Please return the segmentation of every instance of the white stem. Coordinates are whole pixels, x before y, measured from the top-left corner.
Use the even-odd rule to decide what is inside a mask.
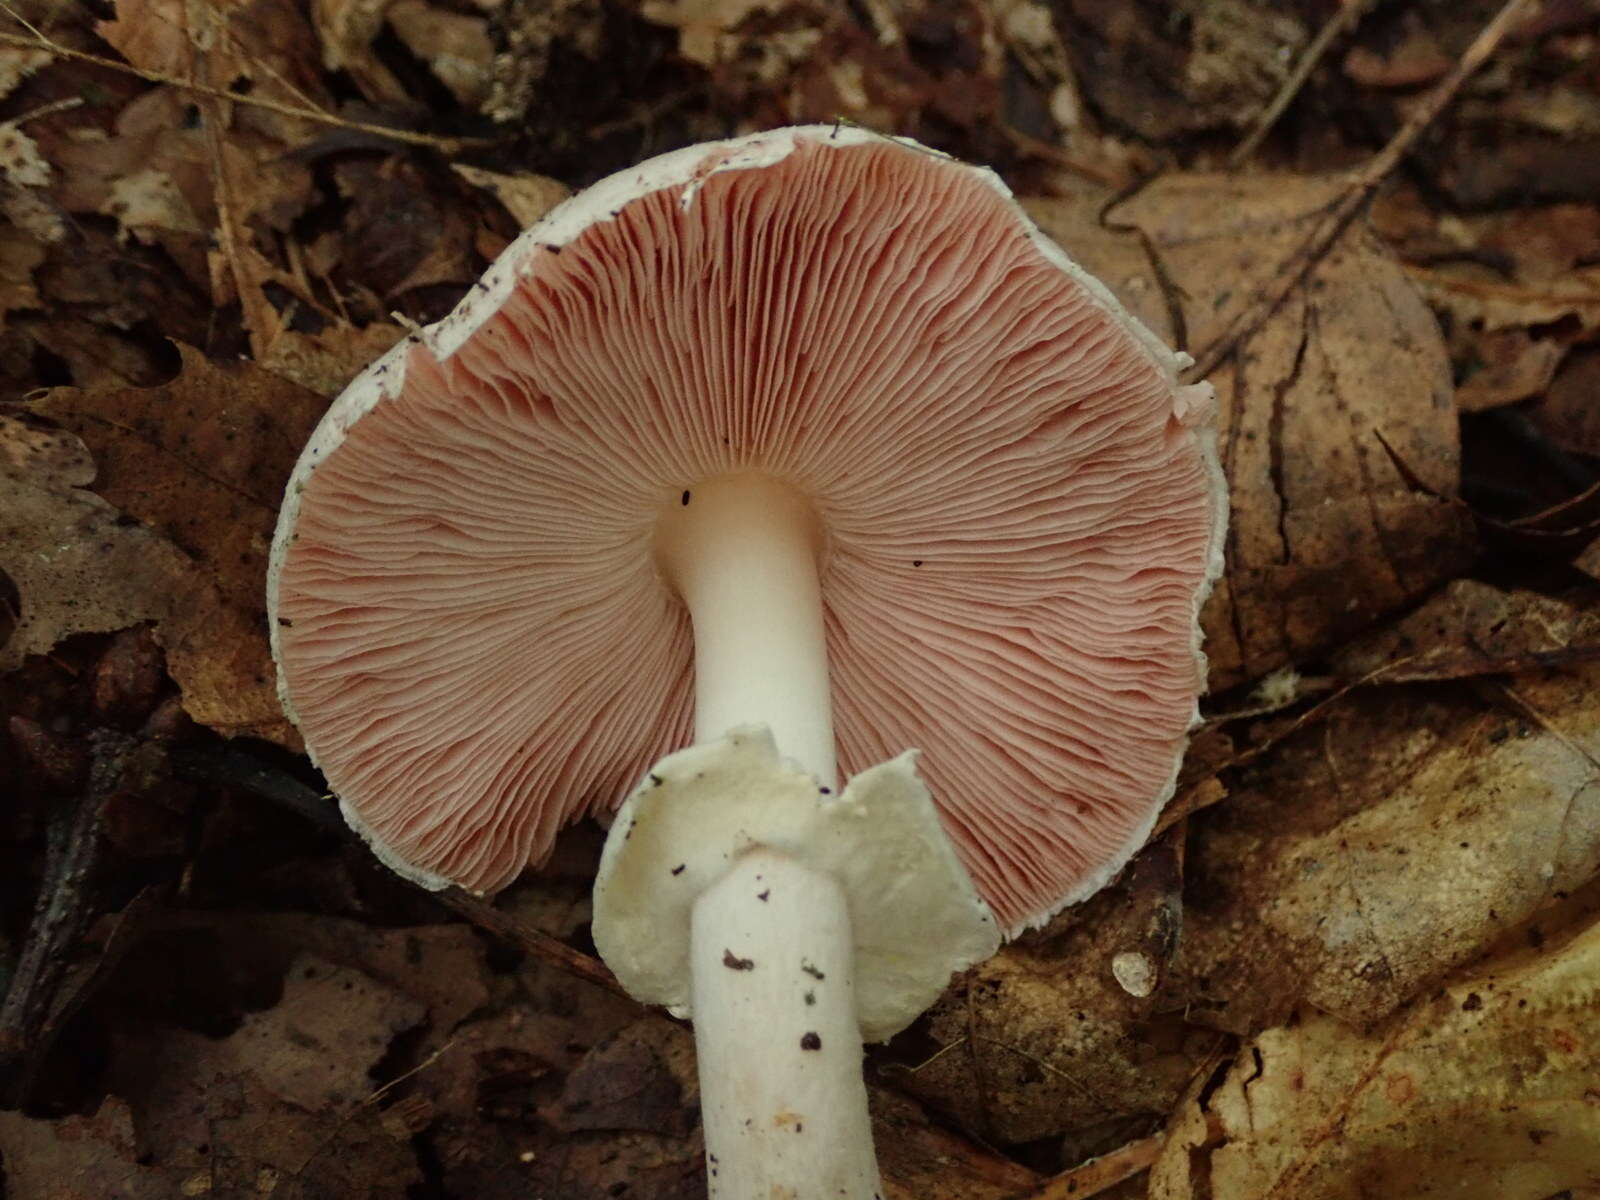
[[[692,999],[711,1200],[767,1200],[875,1200],[881,1193],[862,1073],[862,1047],[855,1007],[853,938],[846,899],[837,881],[777,852],[757,848],[694,903],[691,930]]]
[[[657,553],[665,571],[690,610],[695,635],[696,742],[713,741],[739,725],[768,724],[781,754],[796,761],[828,787],[834,785],[836,768],[822,608],[817,566],[821,537],[817,519],[804,499],[778,481],[759,474],[741,474],[698,483],[664,514],[657,526]]]

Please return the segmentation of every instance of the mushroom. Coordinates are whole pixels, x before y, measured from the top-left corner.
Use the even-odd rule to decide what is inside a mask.
[[[695,1017],[712,1195],[875,1196],[879,1188],[860,1073],[862,1043],[903,1029],[962,967],[1104,884],[1142,842],[1170,793],[1205,673],[1195,616],[1219,564],[1225,500],[1208,426],[1210,388],[1177,383],[1185,364],[1026,220],[993,173],[857,128],[788,128],[677,151],[618,174],[575,196],[517,239],[453,313],[375,362],[332,406],[292,476],[269,568],[269,609],[283,699],[351,821],[388,865],[424,885],[496,890],[547,855],[561,825],[619,803],[596,885],[596,946],[631,993]]]

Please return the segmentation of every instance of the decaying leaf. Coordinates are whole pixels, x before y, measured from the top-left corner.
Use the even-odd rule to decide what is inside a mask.
[[[7,1194],[37,1200],[167,1200],[176,1195],[194,1195],[196,1186],[209,1190],[207,1176],[163,1169],[139,1162],[142,1154],[128,1102],[110,1095],[92,1115],[71,1115],[58,1120],[31,1119],[15,1112],[0,1112],[0,1160],[4,1163]]]
[[[315,69],[317,63],[311,32],[297,5],[283,0],[237,0],[231,3],[196,4],[183,0],[116,0],[114,18],[96,23],[95,32],[135,66],[174,79],[194,79],[222,90],[267,97],[287,103],[324,100],[327,92]],[[282,131],[288,118],[258,110],[247,119]]]
[[[407,334],[399,325],[384,321],[358,328],[344,323],[333,324],[314,334],[283,329],[272,341],[259,361],[264,368],[325,397],[333,398],[363,369]]]
[[[92,461],[76,437],[37,430],[15,417],[0,417],[0,490],[0,566],[20,593],[21,611],[8,641],[0,649],[0,671],[14,669],[27,655],[45,653],[71,633],[111,631],[167,615],[174,593],[186,586],[191,572],[181,553],[153,531],[127,522],[117,510],[83,487],[95,476]]]
[[[1240,1053],[1223,1085],[1182,1113],[1150,1178],[1150,1200],[1365,1200],[1421,1200],[1426,1197],[1497,1200],[1592,1196],[1600,1186],[1600,1100],[1593,1049],[1600,1032],[1600,924],[1593,924],[1561,947],[1548,947],[1543,956],[1517,955],[1449,986],[1363,1035],[1325,1015],[1308,1014],[1292,1026],[1267,1031]]]
[[[51,62],[52,57],[47,50],[32,49],[8,45],[0,48],[0,98],[7,96],[26,78]]]
[[[174,1028],[142,1028],[116,1041],[108,1074],[111,1091],[128,1099],[140,1116],[141,1174],[200,1179],[199,1195],[273,1195],[302,1200],[331,1195],[387,1200],[421,1179],[407,1136],[386,1132],[370,1099],[374,1088],[368,1073],[387,1051],[392,1040],[422,1020],[423,1006],[358,972],[306,956],[296,961],[285,979],[283,998],[273,1008],[250,1015],[236,1033],[218,1040]]]
[[[478,108],[488,96],[493,49],[485,16],[454,11],[419,0],[318,0],[313,7],[313,20],[322,44],[323,63],[330,69],[347,71],[370,100],[393,103],[408,100],[406,90],[383,62],[375,45],[387,27],[420,60],[428,64],[434,74],[464,107]]]
[[[559,1104],[559,1123],[564,1132],[595,1131],[635,1131],[685,1138],[696,1125],[695,1113],[684,1100],[686,1091],[691,1098],[699,1094],[696,1086],[685,1087],[694,1070],[694,1059],[689,1039],[663,1035],[655,1020],[636,1022],[595,1047],[567,1076]]]
[[[372,1091],[368,1073],[396,1036],[419,1025],[427,1011],[421,1003],[354,969],[303,955],[289,965],[281,1001],[270,1009],[249,1015],[239,1030],[226,1040],[226,1056],[237,1068],[250,1069],[271,1094],[308,1112],[335,1110],[363,1101]],[[220,1052],[207,1055],[220,1067]]]
[[[934,1044],[923,1062],[892,1072],[900,1087],[958,1116],[962,1125],[998,1142],[1023,1142],[1126,1117],[1161,1115],[1177,1099],[1217,1039],[1187,1034],[1175,1023],[1162,1020],[1159,986],[1180,931],[1176,894],[1182,880],[1166,846],[1158,846],[1135,864],[1125,879],[1039,933],[1011,945],[961,978],[932,1010],[928,1031]]]
[[[481,266],[474,254],[474,235],[465,210],[447,204],[429,189],[420,168],[403,158],[396,157],[376,162],[354,161],[340,164],[335,173],[341,191],[350,201],[342,250],[343,261],[385,297],[393,297],[413,289],[444,284],[465,287],[477,278]]]
[[[48,243],[59,241],[65,234],[65,225],[60,213],[50,201],[45,188],[52,181],[53,171],[34,139],[13,121],[0,123],[0,214],[12,226],[39,242]]]
[[[1592,204],[1543,205],[1465,216],[1432,212],[1415,194],[1403,191],[1381,203],[1378,218],[1386,236],[1409,261],[1405,270],[1445,321],[1459,385],[1457,402],[1462,411],[1475,412],[1536,398],[1544,393],[1571,347],[1600,331],[1600,276],[1593,264],[1600,255],[1600,208]]]
[[[14,418],[0,427],[16,469],[0,475],[0,563],[22,592],[23,614],[0,658],[0,666],[13,666],[28,654],[44,652],[70,633],[109,630],[155,619],[171,673],[183,689],[185,707],[197,721],[228,733],[248,733],[297,745],[297,737],[278,707],[264,624],[265,563],[284,479],[324,404],[323,398],[250,365],[221,370],[185,348],[184,370],[172,384],[152,389],[54,390],[31,409],[65,429],[66,435],[46,435]]]
[[[1385,683],[1446,679],[1509,672],[1574,663],[1600,657],[1600,612],[1526,590],[1504,591],[1473,580],[1453,581],[1405,617],[1348,644],[1330,656],[1330,666],[1346,680],[1379,675]]]
[[[558,181],[545,176],[532,174],[506,175],[463,164],[453,164],[453,169],[469,183],[490,192],[523,228],[532,225],[571,194],[570,189]]]
[[[1557,279],[1535,283],[1507,282],[1408,266],[1407,273],[1430,303],[1453,314],[1460,320],[1478,325],[1488,331],[1553,323],[1566,318],[1588,333],[1600,327],[1600,268],[1583,268]]]
[[[691,1115],[698,1103],[690,1038],[685,1031],[658,1017],[646,1018],[647,1032],[628,1032],[640,1019],[636,1005],[541,967],[524,972],[530,999],[460,1027],[434,1065],[418,1077],[418,1094],[427,1100],[448,1188],[486,1200],[520,1200],[537,1193],[582,1197],[633,1194],[691,1199],[697,1186],[704,1195],[702,1148]],[[649,1047],[647,1057],[606,1073],[606,1049],[613,1040]],[[608,1092],[614,1103],[593,1121],[583,1122],[584,1100],[596,1101]],[[590,1083],[565,1094],[563,1080],[582,1069],[590,1061]],[[626,1094],[641,1089],[648,1097],[627,1112]],[[571,1120],[581,1132],[561,1133]]]
[[[1039,1181],[1033,1173],[1005,1158],[957,1138],[904,1097],[883,1089],[869,1090],[875,1139],[886,1200],[1013,1200],[1032,1191]]]
[[[1454,494],[1459,474],[1457,434],[1447,357],[1436,323],[1393,261],[1366,230],[1356,226],[1340,240],[1298,291],[1212,375],[1220,403],[1220,450],[1232,500],[1225,572],[1204,614],[1212,687],[1224,687],[1294,661],[1420,596],[1464,565],[1473,541],[1461,511],[1413,488],[1393,457],[1439,495]],[[1307,229],[1342,187],[1340,180],[1282,176],[1240,178],[1165,176],[1115,210],[1113,220],[1134,225],[1150,242],[1100,227],[1096,218],[1107,197],[1089,191],[1071,201],[1032,201],[1028,209],[1046,230],[1163,336],[1183,341],[1173,319],[1181,312],[1189,346],[1206,347],[1258,296],[1258,288],[1299,247]]]
[[[312,173],[305,159],[291,151],[304,146],[318,127],[285,110],[333,107],[317,65],[315,37],[299,5],[283,0],[197,5],[180,0],[118,0],[114,20],[98,22],[95,30],[137,67],[173,80],[195,79],[220,92],[249,96],[255,103],[239,104],[166,86],[146,93],[124,106],[109,142],[82,138],[82,128],[58,139],[51,153],[65,164],[62,193],[68,209],[113,215],[124,237],[158,245],[174,259],[194,287],[208,290],[217,308],[239,300],[242,321],[258,359],[288,323],[283,310],[308,310],[323,316],[315,287],[273,234],[285,235],[313,201]]]
[[[1075,69],[1090,103],[1120,127],[1132,129],[1145,138],[1157,141],[1191,131],[1244,123],[1255,117],[1282,84],[1310,34],[1299,11],[1285,8],[1265,8],[1238,0],[1187,0],[1160,10],[1176,19],[1134,20],[1126,6],[1071,0],[1051,6],[1058,15]]]
[[[45,248],[41,243],[21,230],[8,226],[0,228],[0,321],[13,311],[37,306],[39,298],[33,282],[33,272],[45,260]]]
[[[1408,12],[1399,35],[1380,51],[1366,46],[1355,46],[1344,56],[1343,71],[1351,80],[1365,87],[1392,88],[1409,88],[1432,82],[1445,74],[1454,63],[1454,56],[1445,51],[1434,32],[1413,12]]]
[[[426,62],[435,76],[465,109],[479,109],[488,98],[491,86],[491,68],[494,52],[486,18],[481,15],[456,11],[420,0],[395,0],[389,7],[388,18],[397,38],[422,61]]]
[[[1463,412],[1478,412],[1519,402],[1544,393],[1567,352],[1566,344],[1554,338],[1535,338],[1525,327],[1484,332],[1476,337],[1467,375],[1457,389],[1456,406]]]
[[[310,953],[323,964],[425,1006],[428,1014],[427,1031],[411,1031],[419,1054],[428,1054],[448,1041],[459,1023],[489,1001],[483,943],[468,926],[459,924],[413,926],[397,929],[375,929],[352,920],[306,913],[229,914],[209,922],[218,935],[248,943],[253,967],[275,977],[289,974],[293,958]]]
[[[1591,663],[1565,671],[1522,675],[1483,694],[1416,688],[1354,693],[1321,724],[1307,728],[1240,773],[1227,803],[1197,818],[1188,857],[1189,896],[1180,964],[1189,981],[1189,1020],[1244,1034],[1284,1022],[1302,1002],[1356,1025],[1376,1022],[1423,993],[1451,969],[1479,954],[1505,931],[1600,868],[1600,669]]]
[[[539,98],[553,56],[559,51],[575,52],[583,60],[594,62],[599,55],[605,28],[600,0],[503,0],[496,10],[495,33],[504,50],[493,58],[492,90],[483,112],[494,121],[509,124],[528,119],[530,106]]]
[[[642,6],[643,15],[653,22],[677,29],[680,37],[679,50],[688,60],[709,66],[718,62],[726,48],[730,51],[739,45],[733,32],[753,14],[783,7],[783,0],[647,0]]]
[[[170,384],[149,389],[54,389],[30,408],[84,440],[99,468],[94,490],[113,505],[162,532],[210,573],[221,594],[246,612],[264,617],[265,564],[285,480],[325,405],[323,398],[245,362],[227,367],[211,363],[193,348],[181,347],[182,370]]]
[[[312,19],[321,44],[323,65],[329,69],[347,71],[368,99],[393,102],[403,99],[405,93],[399,82],[373,51],[372,44],[383,30],[385,13],[391,0],[315,0],[312,7]]]
[[[1600,353],[1585,347],[1566,360],[1545,395],[1527,408],[1527,414],[1531,423],[1556,445],[1571,453],[1590,456],[1600,455],[1600,405],[1596,405],[1596,396],[1600,394]]]

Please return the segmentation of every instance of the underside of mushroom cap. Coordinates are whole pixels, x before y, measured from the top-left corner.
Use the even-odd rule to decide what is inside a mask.
[[[653,761],[690,740],[692,640],[687,615],[651,561],[655,516],[695,482],[739,471],[764,471],[804,495],[827,528],[822,581],[840,763],[847,776],[913,747],[965,866],[1006,928],[1034,923],[1101,884],[1142,841],[1171,787],[1203,677],[1194,617],[1217,566],[1223,499],[1202,416],[1205,392],[1176,385],[1177,360],[1027,222],[991,173],[864,131],[812,126],[688,149],[629,170],[577,196],[513,244],[454,315],[370,368],[331,409],[292,480],[274,548],[269,600],[284,700],[357,826],[411,876],[491,891],[546,855],[560,826],[587,812],[613,808]]]

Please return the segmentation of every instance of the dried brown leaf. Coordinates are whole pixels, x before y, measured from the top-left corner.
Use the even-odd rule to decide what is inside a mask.
[[[1410,88],[1434,82],[1446,74],[1455,62],[1455,56],[1446,52],[1436,36],[1415,14],[1407,14],[1411,19],[1405,22],[1402,33],[1381,51],[1360,45],[1352,47],[1344,58],[1343,69],[1347,76],[1362,87]]]
[[[1181,881],[1169,846],[1158,844],[1119,882],[1037,935],[1007,946],[996,957],[966,973],[932,1010],[929,1028],[935,1049],[919,1064],[893,1071],[896,1082],[906,1091],[957,1115],[962,1126],[1001,1143],[1028,1141],[1131,1115],[1149,1116],[1166,1112],[1217,1039],[1209,1034],[1189,1039],[1175,1024],[1157,1020],[1161,979],[1180,932],[1177,890]],[[1129,958],[1138,958],[1139,972],[1131,972]]]
[[[1226,803],[1196,819],[1189,851],[1190,896],[1179,967],[1189,980],[1189,1020],[1244,1034],[1285,1021],[1302,1001],[1355,1025],[1381,1020],[1560,894],[1600,870],[1600,668],[1587,664],[1567,671],[1518,676],[1511,688],[1484,698],[1458,691],[1399,689],[1353,693],[1322,724],[1305,728],[1241,773]]]
[[[1573,560],[1573,566],[1587,575],[1594,579],[1600,580],[1600,539],[1595,539],[1587,544]]]
[[[167,374],[167,364],[158,360],[149,347],[96,321],[60,314],[47,317],[28,315],[10,318],[6,331],[25,338],[30,347],[44,350],[65,366],[72,380],[85,387],[128,387],[159,380]]]
[[[415,288],[445,283],[465,286],[476,280],[481,269],[474,252],[474,232],[467,213],[428,187],[426,178],[415,164],[398,156],[382,161],[353,161],[339,164],[334,173],[341,191],[351,202],[344,224],[341,258],[343,269],[359,278],[383,297],[392,297]]]
[[[128,1102],[111,1095],[89,1116],[72,1115],[58,1120],[31,1119],[15,1112],[0,1112],[0,1157],[4,1162],[7,1195],[24,1200],[168,1200],[173,1196],[199,1194],[192,1189],[206,1183],[205,1176],[141,1164],[142,1151]]]
[[[307,107],[321,107],[328,98],[319,72],[315,36],[294,0],[233,0],[227,3],[194,3],[189,0],[116,0],[114,19],[97,23],[94,30],[133,66],[177,80],[192,80],[220,89]],[[297,141],[304,132],[303,123],[265,110],[242,107],[237,120],[287,141]]]
[[[590,986],[539,968],[526,973],[531,999],[461,1027],[439,1058],[418,1077],[419,1094],[426,1096],[436,1119],[432,1134],[450,1190],[485,1200],[519,1200],[541,1193],[599,1200],[613,1187],[624,1183],[636,1194],[690,1198],[704,1195],[703,1159],[698,1136],[593,1130],[577,1136],[560,1133],[562,1080],[591,1048],[639,1019],[637,1007]],[[658,1058],[672,1060],[675,1041],[689,1042],[688,1033],[657,1018],[649,1019],[657,1028],[646,1040]],[[681,1104],[695,1106],[698,1094],[685,1088],[680,1076]]]
[[[1473,1200],[1589,1195],[1600,1185],[1600,1139],[1595,1136],[1600,1105],[1592,1049],[1600,1031],[1600,923],[1540,957],[1516,956],[1463,979],[1363,1035],[1326,1016],[1307,1014],[1294,1026],[1269,1030],[1241,1052],[1223,1086],[1183,1111],[1150,1178],[1150,1200],[1358,1200],[1365,1197],[1405,1200],[1444,1196]]]
[[[1009,1159],[954,1136],[907,1098],[883,1089],[870,1089],[874,1138],[887,1200],[1016,1200],[1037,1185],[1037,1176]]]
[[[313,0],[312,19],[321,44],[323,65],[330,70],[348,72],[364,96],[373,101],[393,103],[404,100],[406,94],[400,83],[374,52],[373,44],[383,31],[385,14],[393,0]]]
[[[42,188],[48,186],[52,177],[52,169],[41,153],[38,144],[13,121],[0,123],[0,175],[9,186],[20,188]]]
[[[396,36],[419,60],[426,63],[435,76],[464,108],[476,111],[487,101],[491,87],[491,71],[495,52],[489,33],[488,22],[483,16],[455,11],[419,0],[393,0],[389,7],[388,18]]]
[[[363,369],[407,334],[403,328],[388,322],[377,322],[361,328],[342,323],[332,324],[314,334],[284,329],[271,341],[259,362],[265,369],[329,398],[336,396]]]
[[[248,363],[224,366],[210,362],[192,348],[180,347],[183,368],[170,384],[148,389],[55,389],[30,407],[83,439],[100,467],[95,491],[111,503],[164,533],[207,571],[223,595],[244,612],[263,618],[266,559],[284,484],[302,446],[327,404],[322,397]]]
[[[128,1099],[138,1114],[145,1175],[172,1172],[201,1180],[197,1193],[224,1196],[269,1194],[299,1200],[332,1195],[387,1200],[421,1179],[408,1138],[385,1132],[370,1099],[373,1089],[369,1074],[395,1037],[418,1024],[423,1006],[356,971],[306,956],[297,960],[286,977],[282,1000],[271,1009],[249,1015],[236,1033],[218,1040],[173,1028],[136,1027],[116,1039],[107,1078],[112,1091]]]
[[[1571,453],[1592,456],[1600,455],[1600,406],[1595,401],[1600,392],[1600,353],[1584,347],[1563,365],[1546,394],[1526,410],[1532,424],[1557,446]]]
[[[741,25],[754,14],[783,9],[787,0],[644,0],[640,11],[648,21],[679,30],[679,52],[688,60],[704,66],[713,66],[738,54],[743,39],[733,36]]]
[[[45,248],[33,237],[14,227],[0,227],[0,321],[13,311],[37,307],[40,299],[33,283],[33,272],[46,258]]]
[[[283,482],[325,403],[321,397],[250,365],[220,369],[185,347],[183,372],[172,384],[150,389],[54,390],[32,407],[91,446],[100,464],[98,495],[80,489],[85,477],[0,476],[11,497],[0,530],[0,561],[23,592],[24,613],[0,663],[12,667],[26,654],[44,652],[70,632],[114,629],[155,618],[171,672],[184,691],[185,707],[196,720],[227,733],[248,733],[297,745],[297,736],[279,709],[264,622],[265,563]],[[123,512],[147,524],[129,524]]]
[[[458,1025],[490,1000],[483,943],[471,927],[463,924],[414,926],[398,929],[375,929],[356,921],[303,913],[265,913],[243,916],[228,914],[226,921],[215,922],[219,935],[247,941],[253,956],[264,957],[272,975],[288,971],[291,958],[307,952],[322,961],[356,973],[387,990],[427,1006],[428,1029],[415,1048],[423,1056],[447,1042]]]
[[[488,192],[496,198],[522,228],[533,224],[570,195],[570,189],[560,182],[547,176],[532,174],[506,175],[463,164],[453,164],[453,169],[469,183]]]
[[[0,47],[0,99],[10,95],[22,81],[51,62],[53,58],[46,50],[9,46]]]
[[[1224,687],[1291,663],[1413,600],[1461,568],[1472,553],[1472,534],[1460,509],[1414,489],[1385,449],[1384,442],[1437,494],[1453,495],[1459,479],[1459,452],[1447,355],[1436,323],[1392,259],[1365,227],[1349,229],[1296,293],[1213,374],[1220,402],[1220,448],[1232,503],[1225,572],[1204,614],[1213,688]],[[1030,201],[1035,220],[1165,338],[1174,339],[1179,313],[1190,345],[1206,346],[1257,299],[1258,290],[1291,255],[1343,185],[1337,178],[1165,176],[1113,212],[1114,222],[1133,224],[1149,241],[1097,227],[1094,216],[1106,198],[1090,192],[1068,202]]]
[[[0,467],[0,566],[20,593],[21,614],[0,654],[0,671],[13,670],[27,655],[45,653],[71,633],[111,631],[167,615],[174,593],[189,586],[190,568],[183,556],[154,531],[127,522],[115,508],[81,486],[94,476],[91,460],[76,438],[54,437],[42,444],[39,432],[13,417],[0,417],[0,463],[21,463]]]
[[[545,102],[539,91],[557,49],[571,52],[581,59],[596,62],[607,37],[607,24],[600,0],[504,0],[498,7],[494,29],[505,50],[494,58],[492,92],[483,112],[493,121],[506,124],[528,120],[532,104]]]
[[[1600,259],[1600,207],[1590,203],[1519,207],[1475,216],[1448,215],[1439,218],[1439,225],[1455,234],[1456,244],[1462,249],[1475,248],[1510,263],[1512,277],[1527,284],[1559,279],[1581,265]]]
[[[1470,370],[1455,394],[1457,407],[1464,412],[1478,412],[1520,402],[1545,393],[1567,353],[1567,345],[1554,338],[1535,338],[1526,329],[1508,329],[1477,334],[1472,340]]]
[[[1406,273],[1431,305],[1460,321],[1489,331],[1549,324],[1568,318],[1585,334],[1600,329],[1600,268],[1583,266],[1555,279],[1533,283],[1507,282],[1464,272],[1448,272],[1442,269],[1406,266]]]
[[[13,121],[0,123],[0,213],[11,226],[40,243],[57,243],[65,234],[66,228],[60,212],[50,201],[46,189],[53,179],[53,170],[34,139]]]
[[[656,1047],[662,1040],[654,1020],[630,1027],[591,1050],[566,1078],[559,1104],[558,1124],[565,1132],[594,1131],[636,1131],[685,1138],[696,1125],[696,1114],[685,1102],[684,1089]]]
[[[1473,580],[1456,580],[1402,619],[1349,643],[1330,657],[1330,667],[1349,680],[1379,675],[1384,683],[1455,678],[1525,671],[1600,657],[1600,612],[1526,590],[1504,591]]]

